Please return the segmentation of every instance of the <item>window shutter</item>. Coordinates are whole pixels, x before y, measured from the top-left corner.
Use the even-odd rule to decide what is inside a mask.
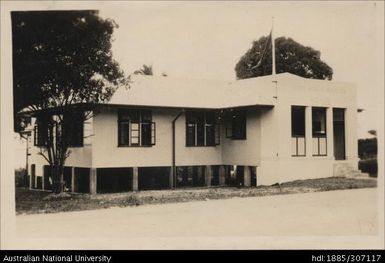
[[[119,140],[118,142],[119,146],[128,146],[129,144],[129,122],[121,122],[119,123],[118,134]]]
[[[215,125],[215,145],[219,145],[220,143],[220,124],[217,122]]]
[[[156,126],[155,122],[152,122],[151,125],[151,145],[155,145],[156,143]]]
[[[228,120],[226,122],[226,138],[231,138],[233,137],[232,130],[232,122]]]
[[[131,122],[130,125],[130,145],[133,146],[139,146],[140,144],[140,123],[138,122]]]

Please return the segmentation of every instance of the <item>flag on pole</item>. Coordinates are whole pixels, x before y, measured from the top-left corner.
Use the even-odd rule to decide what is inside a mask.
[[[272,50],[272,75],[276,75],[276,69],[275,52],[275,46],[274,29],[274,17],[272,17],[272,25],[271,34]]]
[[[263,60],[266,54],[267,47],[270,45],[272,45],[272,75],[274,75],[276,74],[275,65],[275,46],[273,33],[274,21],[274,16],[272,19],[272,28],[269,35],[268,36],[262,53],[256,65],[251,68],[251,69],[255,69],[261,66]]]
[[[262,63],[263,59],[265,56],[267,48],[270,45],[272,36],[272,31],[271,31],[266,40],[264,48],[259,60],[258,61],[256,65],[251,68],[252,69],[258,68]]]

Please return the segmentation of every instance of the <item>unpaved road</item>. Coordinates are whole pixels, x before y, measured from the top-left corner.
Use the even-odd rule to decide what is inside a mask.
[[[234,240],[247,240],[251,242],[260,238],[273,242],[273,238],[279,236],[283,238],[302,238],[306,236],[361,236],[374,235],[378,232],[377,211],[377,199],[376,188],[367,189],[347,190],[300,194],[201,201],[185,203],[154,205],[52,214],[24,215],[16,217],[16,229],[19,237],[26,242],[26,246],[34,248],[41,246],[57,248],[76,248],[80,243],[86,248],[115,248],[119,249],[140,248],[185,248],[186,241],[199,247],[243,247]],[[235,241],[230,244],[223,243],[224,240]],[[252,242],[247,247],[252,248]],[[37,242],[31,239],[40,239]],[[328,243],[323,245],[328,248]]]

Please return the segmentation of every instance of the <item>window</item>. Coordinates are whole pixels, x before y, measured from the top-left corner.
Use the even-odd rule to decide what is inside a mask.
[[[49,125],[50,121],[48,116],[40,115],[41,116],[37,116],[36,119],[34,130],[34,145],[39,147],[48,145]]]
[[[152,114],[151,110],[119,110],[118,115],[118,146],[150,146],[155,145],[155,124],[152,120]]]
[[[235,111],[232,110],[226,113],[226,137],[235,140],[245,140],[246,138],[246,111],[242,110],[244,111],[239,110]]]
[[[84,113],[82,112],[75,112],[68,114],[64,114],[63,119],[63,136],[69,136],[66,138],[69,147],[83,147],[84,133]]]
[[[327,151],[326,124],[326,108],[317,107],[313,107],[312,110],[312,134],[313,152],[313,156],[325,156],[327,155]]]
[[[34,138],[34,146],[48,146],[48,142],[55,143],[63,143],[63,139],[68,145],[68,147],[83,147],[84,127],[84,116],[83,112],[72,112],[63,114],[63,120],[58,127],[58,116],[47,116],[41,115],[37,117],[34,130],[35,135]],[[53,121],[55,118],[57,121]]]
[[[186,112],[186,146],[212,146],[219,145],[220,141],[220,132],[219,123],[217,120],[215,112]]]
[[[292,106],[291,109],[291,127],[292,139],[291,141],[292,145],[291,150],[292,148],[292,156],[305,156],[306,154],[305,132],[305,107],[301,106]]]

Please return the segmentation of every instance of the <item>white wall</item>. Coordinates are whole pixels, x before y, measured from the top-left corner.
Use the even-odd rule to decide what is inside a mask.
[[[233,140],[230,138],[226,138],[225,124],[221,126],[222,134],[221,140],[222,150],[222,164],[229,165],[236,165],[255,166],[259,164],[260,157],[261,141],[261,130],[260,119],[264,117],[264,111],[261,109],[257,109],[248,109],[246,114],[247,118],[246,125],[246,140]]]
[[[172,166],[172,121],[178,114],[181,110],[153,110],[153,120],[156,124],[156,144],[151,147],[117,147],[118,143],[117,120],[117,108],[106,108],[94,117],[94,125],[95,135],[93,138],[93,167],[113,167]],[[225,137],[225,125],[221,125],[221,138],[220,145],[205,147],[186,147],[186,129],[185,116],[184,112],[176,121],[176,166],[202,165],[219,165],[223,164],[234,165],[244,165],[257,166],[260,154],[260,143],[261,139],[260,124],[259,120],[263,114],[259,109],[250,109],[247,113],[247,140],[232,140]]]
[[[346,154],[347,162],[352,164],[356,169],[358,160],[357,143],[357,116],[356,93],[355,87],[351,84],[317,80],[308,80],[290,75],[285,76],[281,76],[277,78],[277,93],[276,106],[265,115],[261,120],[261,157],[260,164],[257,169],[257,176],[258,184],[269,184],[288,181],[298,179],[317,178],[333,176],[333,163],[335,162],[333,152],[332,107],[342,108],[346,108],[345,124],[346,126]],[[311,129],[311,107],[327,107],[327,134],[328,156],[312,156]],[[306,157],[291,157],[291,105],[306,106]]]
[[[156,144],[151,147],[118,147],[118,121],[117,108],[104,108],[94,119],[94,127],[95,135],[93,138],[93,152],[92,159],[93,167],[123,167],[164,166],[172,166],[172,121],[178,114],[180,110],[153,110],[152,118],[156,125]],[[221,146],[211,147],[186,147],[185,128],[185,116],[183,113],[176,122],[176,165],[213,165],[222,163],[221,154]]]

